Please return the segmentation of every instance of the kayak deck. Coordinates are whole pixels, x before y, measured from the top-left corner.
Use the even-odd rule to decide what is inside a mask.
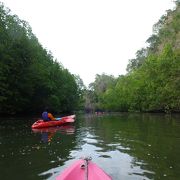
[[[88,161],[86,160],[81,159],[76,161],[75,161],[72,165],[63,171],[60,175],[56,177],[56,180],[111,180],[111,177],[107,174],[99,167],[96,164],[89,160]]]

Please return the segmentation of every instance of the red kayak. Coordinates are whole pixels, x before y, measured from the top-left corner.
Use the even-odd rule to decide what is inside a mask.
[[[57,120],[53,121],[46,121],[46,122],[41,119],[40,119],[33,124],[32,127],[34,129],[44,128],[56,126],[60,126],[65,124],[67,123],[71,123],[75,121],[75,115],[69,115],[71,116],[66,116],[61,118],[57,118]]]
[[[31,130],[35,133],[45,133],[43,132],[50,133],[57,133],[55,132],[59,131],[66,134],[73,134],[75,131],[75,127],[71,125],[65,125],[67,124],[60,126],[49,127],[39,128],[33,129]]]
[[[78,160],[74,163],[58,176],[57,175],[56,180],[112,180],[112,178],[108,175],[99,167],[94,163],[89,160],[91,159],[86,158],[84,159],[82,159]]]

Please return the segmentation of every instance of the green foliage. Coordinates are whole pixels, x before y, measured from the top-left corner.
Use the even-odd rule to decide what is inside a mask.
[[[147,56],[147,49],[142,48],[142,49],[137,51],[136,54],[136,59],[130,59],[128,65],[127,64],[127,69],[125,69],[129,72],[130,72],[134,70],[139,68],[144,62]]]
[[[97,76],[95,81],[92,85],[94,93],[97,97],[96,105],[106,110],[117,111],[143,111],[180,112],[180,4],[177,0],[175,9],[167,11],[167,14],[162,16],[160,20],[153,26],[154,34],[146,41],[150,44],[147,48],[143,48],[137,51],[135,59],[130,59],[127,68],[128,74],[115,79],[108,81],[114,83],[106,83],[107,79],[111,79],[111,77]]]
[[[100,75],[98,73],[95,78],[95,81],[89,85],[89,87],[91,90],[87,93],[85,98],[86,100],[85,104],[86,108],[86,109],[99,110],[104,108],[104,94],[108,88],[110,88],[114,86],[116,82],[115,78],[111,75],[107,75],[104,73]]]
[[[51,107],[53,111],[59,112],[72,111],[77,104],[79,97],[78,85],[74,76],[67,70],[62,67],[59,63],[55,61],[51,53],[44,49],[38,41],[27,22],[20,20],[16,15],[12,15],[10,10],[4,7],[5,6],[0,2],[0,113],[10,114],[19,113],[25,113],[42,111],[46,105],[47,106]]]
[[[83,81],[80,77],[79,75],[75,75],[74,78],[75,76],[75,80],[78,88],[77,93],[77,94],[79,98],[79,100],[75,109],[78,110],[84,110],[85,104],[85,94],[87,90],[85,85],[84,85]]]

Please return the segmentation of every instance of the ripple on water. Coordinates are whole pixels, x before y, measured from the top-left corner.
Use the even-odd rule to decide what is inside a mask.
[[[111,158],[111,156],[107,155],[101,155],[98,157],[107,158]]]

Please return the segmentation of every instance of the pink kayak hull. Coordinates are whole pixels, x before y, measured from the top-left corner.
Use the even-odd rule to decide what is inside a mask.
[[[63,117],[59,120],[52,121],[48,121],[44,122],[42,119],[40,119],[37,121],[32,125],[32,129],[46,128],[49,127],[59,126],[63,125],[67,123],[73,123],[75,121],[74,117],[75,119],[75,115],[70,115],[72,116],[67,116]]]
[[[85,180],[86,178],[86,172],[84,168],[81,168],[81,165],[84,164],[84,160],[80,159],[81,160],[78,160],[74,163],[58,176],[57,175],[56,180]],[[88,180],[112,180],[110,176],[106,174],[103,170],[94,163],[90,161],[88,163]]]

